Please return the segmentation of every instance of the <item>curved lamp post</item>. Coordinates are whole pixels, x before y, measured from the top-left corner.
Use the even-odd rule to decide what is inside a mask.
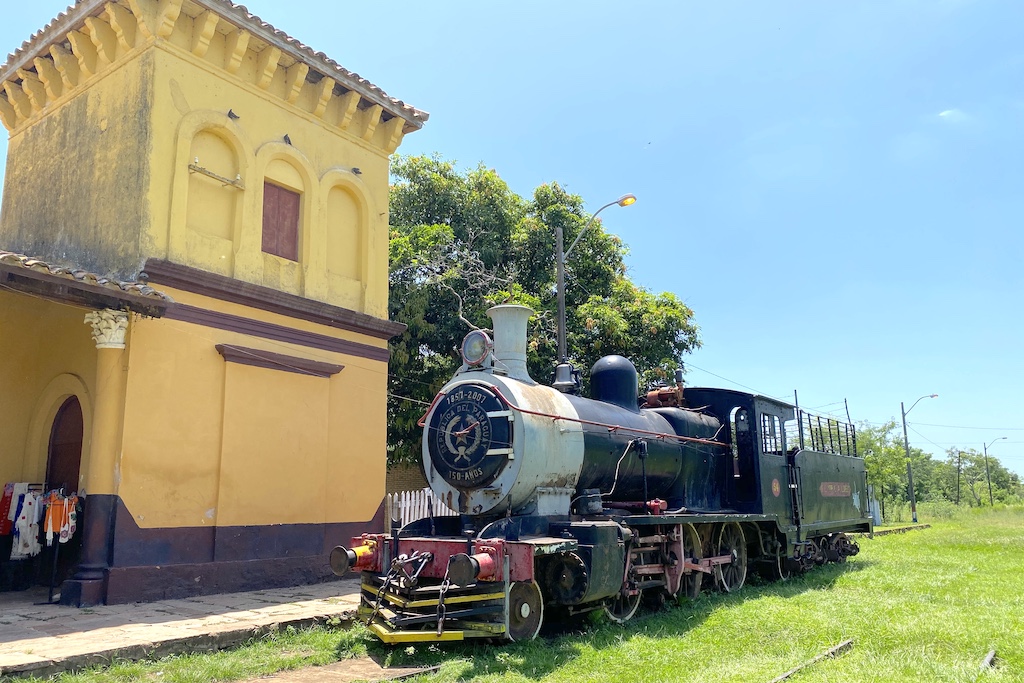
[[[566,321],[564,276],[565,260],[587,230],[603,210],[614,205],[625,207],[637,202],[634,194],[625,194],[616,200],[603,205],[593,214],[567,250],[563,250],[564,239],[562,226],[556,226],[556,245],[557,297],[558,313],[557,344],[558,364],[555,371],[555,380],[552,386],[562,392],[570,392],[575,388],[576,384],[572,376],[572,367],[568,362],[566,343]]]
[[[901,409],[905,446],[905,452],[907,465],[908,481],[912,514],[912,519],[914,523],[918,522],[916,507],[916,497],[913,484],[911,463],[909,451],[909,443],[907,433],[906,415],[924,398],[936,398],[939,394],[933,394],[920,397],[913,403],[910,409],[904,411],[904,403],[901,401]]]
[[[1004,440],[1009,438],[1005,436],[1003,437],[999,437],[988,443],[983,446],[985,460],[986,476],[990,501],[990,506],[994,506],[990,475],[989,472],[989,465],[987,455],[987,448],[999,440]]]

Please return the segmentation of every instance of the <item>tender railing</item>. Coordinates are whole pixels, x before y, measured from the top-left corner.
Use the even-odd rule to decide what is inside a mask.
[[[857,456],[856,429],[853,425],[833,418],[809,413],[799,409],[798,420],[786,421],[786,442],[790,449],[800,446],[807,449],[840,455]]]

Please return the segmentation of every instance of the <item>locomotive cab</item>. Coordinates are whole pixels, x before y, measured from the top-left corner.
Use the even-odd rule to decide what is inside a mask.
[[[715,483],[721,487],[722,508],[750,514],[763,514],[767,512],[786,512],[778,504],[784,489],[788,489],[788,477],[786,472],[787,428],[794,421],[794,406],[758,395],[717,388],[685,388],[684,395],[687,405],[704,407],[704,411],[718,417],[726,427],[720,436],[728,445],[728,452],[715,469]]]

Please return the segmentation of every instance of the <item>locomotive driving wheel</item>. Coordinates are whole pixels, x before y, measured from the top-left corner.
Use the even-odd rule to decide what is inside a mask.
[[[507,636],[514,641],[525,641],[534,639],[539,632],[543,619],[543,598],[540,588],[536,582],[514,582],[511,586],[508,599],[508,625]]]
[[[715,570],[718,585],[725,592],[734,592],[744,585],[747,568],[747,550],[744,533],[739,523],[731,522],[722,526],[718,536],[717,555],[731,555],[731,563],[723,565],[716,565]]]
[[[683,551],[686,559],[698,563],[702,558],[700,538],[693,524],[686,524],[682,526],[683,536]],[[702,586],[703,572],[693,570],[689,573],[684,573],[681,581],[678,599],[686,598],[693,600],[698,597]]]
[[[635,595],[630,595],[624,587],[612,600],[604,605],[603,610],[610,620],[616,623],[625,623],[635,615],[638,610],[641,603],[642,595],[642,591],[636,591]]]
[[[792,567],[793,563],[786,552],[787,544],[781,543],[775,554],[773,569],[773,576],[776,580],[785,581],[789,580],[793,574]]]

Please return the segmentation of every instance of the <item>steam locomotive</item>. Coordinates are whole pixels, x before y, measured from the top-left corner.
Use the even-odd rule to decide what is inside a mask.
[[[494,338],[477,329],[462,342],[463,366],[439,392],[421,422],[423,468],[431,489],[457,516],[434,516],[412,521],[393,534],[366,533],[330,553],[331,568],[337,575],[361,571],[361,616],[378,638],[389,643],[428,642],[484,638],[519,641],[535,638],[544,621],[600,610],[617,623],[632,618],[644,599],[657,602],[695,598],[707,581],[723,591],[739,590],[751,570],[781,578],[826,562],[842,562],[859,550],[847,533],[871,530],[863,459],[856,456],[856,435],[852,425],[814,416],[773,398],[723,389],[683,387],[681,371],[675,385],[656,388],[638,400],[638,375],[632,363],[621,356],[604,356],[590,370],[590,399],[578,395],[578,377],[569,365],[558,366],[554,387],[532,381],[526,367],[526,331],[531,309],[503,304],[490,309]]]

